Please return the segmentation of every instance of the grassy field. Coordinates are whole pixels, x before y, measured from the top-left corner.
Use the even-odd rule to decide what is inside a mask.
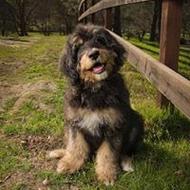
[[[130,190],[190,190],[190,121],[188,120],[176,110],[172,113],[168,110],[160,110],[156,105],[156,89],[150,83],[131,67],[126,63],[121,72],[126,80],[126,84],[130,90],[132,106],[142,114],[145,120],[146,127],[145,140],[144,144],[139,153],[134,158],[135,171],[132,173],[121,173],[117,181],[113,187],[106,187],[96,181],[94,166],[91,162],[87,163],[84,169],[73,175],[56,175],[55,168],[56,161],[51,161],[46,158],[47,151],[63,146],[62,140],[64,124],[63,109],[63,96],[66,83],[64,79],[59,73],[57,67],[59,56],[65,43],[66,38],[55,35],[49,37],[45,37],[37,34],[32,34],[28,37],[13,39],[0,39],[0,189],[4,190],[53,189],[51,190],[69,189],[76,190],[80,189],[89,190],[93,189]],[[181,47],[180,58],[179,72],[190,80],[190,49],[186,47]],[[131,42],[145,51],[158,58],[158,44],[146,41],[141,43],[132,38]]]

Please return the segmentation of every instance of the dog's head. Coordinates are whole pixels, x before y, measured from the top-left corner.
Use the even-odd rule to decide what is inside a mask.
[[[97,83],[105,80],[110,78],[113,74],[117,72],[123,63],[123,59],[124,49],[105,28],[97,26],[91,25],[78,25],[74,33],[70,37],[65,48],[65,50],[60,63],[61,69],[71,80],[73,84],[82,83],[80,82],[89,83]]]

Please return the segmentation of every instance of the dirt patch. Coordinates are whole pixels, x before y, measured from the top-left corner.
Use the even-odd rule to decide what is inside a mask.
[[[14,114],[18,112],[24,104],[28,101],[32,101],[37,107],[38,108],[43,111],[47,111],[49,113],[53,112],[53,108],[48,105],[47,105],[42,101],[44,96],[48,93],[51,93],[56,91],[56,86],[53,82],[49,81],[42,80],[33,84],[31,83],[26,84],[10,85],[9,83],[5,82],[0,82],[0,112],[3,112],[7,102],[13,100],[12,105],[13,103],[10,113]]]
[[[52,136],[34,136],[36,135],[30,136],[19,135],[17,136],[6,136],[1,134],[0,137],[2,139],[8,139],[8,142],[16,144],[24,150],[28,152],[29,153],[27,157],[28,158],[23,158],[21,154],[20,157],[21,160],[26,159],[31,165],[30,171],[26,172],[18,171],[10,173],[2,179],[0,179],[0,189],[11,189],[12,186],[16,184],[25,187],[26,185],[26,189],[39,189],[43,190],[48,189],[48,188],[50,181],[47,179],[42,180],[36,179],[36,172],[38,172],[45,169],[50,171],[55,169],[55,161],[57,160],[48,160],[46,155],[48,151],[53,149],[57,147],[61,147],[63,142],[63,140],[61,136],[56,138]],[[65,188],[68,189],[70,188]]]
[[[0,39],[0,45],[10,47],[18,48],[22,47],[25,48],[29,47],[37,41],[39,40],[36,38],[37,39],[27,40],[11,39]]]
[[[17,70],[21,68],[25,63],[24,61],[16,61],[12,62],[7,62],[9,63],[5,62],[7,63],[3,62],[0,62],[0,71],[1,77],[6,76],[12,75],[17,73]]]

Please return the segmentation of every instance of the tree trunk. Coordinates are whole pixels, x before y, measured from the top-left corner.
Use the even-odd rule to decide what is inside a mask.
[[[112,8],[108,8],[110,9],[106,9],[104,12],[104,25],[107,29],[112,30]]]
[[[19,30],[19,35],[21,36],[25,36],[29,34],[27,34],[27,30],[26,15],[26,7],[25,2],[26,4],[25,0],[19,0],[18,3],[18,19],[19,25],[18,23],[19,28],[20,32]]]
[[[158,0],[156,0],[154,6],[154,11],[153,18],[152,22],[151,27],[150,39],[148,40],[152,41],[155,41],[156,37],[157,22],[158,18]]]
[[[151,27],[150,39],[148,40],[153,41],[155,41],[157,36],[157,26],[158,28],[158,32],[160,32],[160,23],[161,7],[161,0],[157,0],[155,1],[154,10],[153,18],[152,22]]]
[[[2,27],[1,32],[2,36],[5,36],[6,28],[6,20],[4,18],[2,22]]]
[[[158,10],[159,8],[158,15],[158,39],[156,40],[160,41],[161,25],[161,21],[162,11],[162,0],[159,0],[159,4],[158,7],[159,5]]]
[[[121,15],[120,11],[120,7],[116,7],[115,9],[114,18],[114,22],[113,31],[117,34],[121,36],[121,20],[120,15]]]

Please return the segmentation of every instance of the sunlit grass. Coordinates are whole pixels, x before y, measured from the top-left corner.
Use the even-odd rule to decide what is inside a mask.
[[[190,80],[190,46],[188,47],[182,46],[180,47],[179,58],[179,68],[178,72],[185,77]],[[149,54],[155,58],[159,60],[159,51],[160,53],[159,44],[156,42],[150,42],[146,39],[141,42],[135,38],[133,38],[129,41],[133,44],[144,51]]]
[[[132,107],[141,113],[144,119],[146,128],[144,145],[140,148],[139,152],[134,158],[135,172],[130,174],[121,172],[117,181],[113,187],[107,187],[97,182],[95,174],[94,165],[92,162],[87,163],[84,169],[72,175],[58,175],[55,171],[47,167],[41,168],[30,167],[34,164],[41,166],[42,162],[49,163],[45,156],[46,149],[38,149],[35,156],[37,157],[42,152],[44,156],[39,162],[32,163],[33,156],[30,149],[24,149],[19,142],[14,140],[21,137],[36,136],[44,137],[48,138],[50,136],[54,137],[55,141],[59,141],[63,133],[64,124],[63,107],[63,96],[66,85],[65,79],[60,76],[57,67],[59,57],[67,38],[54,35],[47,37],[37,34],[32,34],[28,37],[26,37],[22,40],[34,41],[31,45],[26,48],[13,48],[0,46],[0,61],[5,63],[10,62],[13,64],[19,61],[24,61],[23,67],[19,68],[16,73],[3,74],[0,78],[1,81],[5,81],[9,84],[34,84],[43,80],[52,82],[56,87],[55,91],[41,91],[37,94],[31,94],[16,113],[11,112],[18,98],[12,97],[7,101],[0,116],[0,134],[2,138],[0,142],[0,181],[3,181],[7,176],[11,176],[20,172],[22,177],[29,175],[33,177],[28,180],[13,181],[11,177],[9,181],[4,183],[2,189],[37,189],[37,185],[42,183],[43,180],[48,179],[49,183],[49,188],[57,190],[70,188],[71,186],[86,190],[99,189],[124,190],[158,190],[162,189],[167,190],[189,190],[190,184],[190,148],[189,144],[190,124],[189,120],[182,115],[179,111],[161,110],[157,105],[156,101],[157,91],[144,77],[128,64],[126,63],[121,72],[130,91]],[[190,61],[188,48],[181,47],[180,72],[185,76],[189,76],[189,70]],[[134,39],[131,42],[158,59],[158,53],[159,49],[157,43],[140,42]],[[37,101],[40,96],[40,102],[49,107],[47,110],[41,110]],[[49,143],[47,148],[52,148]]]

